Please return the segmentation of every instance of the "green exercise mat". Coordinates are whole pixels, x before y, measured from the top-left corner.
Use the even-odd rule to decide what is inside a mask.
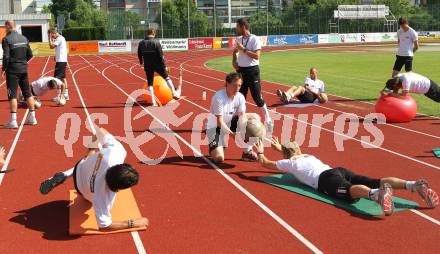
[[[432,151],[437,158],[440,158],[440,148],[436,148],[432,149]]]
[[[267,176],[258,178],[258,180],[278,187],[286,190],[318,200],[352,212],[367,215],[375,216],[384,214],[381,209],[376,202],[363,198],[358,201],[354,203],[345,202],[345,201],[329,196],[301,183],[291,174],[277,174],[275,175]],[[416,208],[419,207],[417,203],[402,198],[394,197],[395,212]]]

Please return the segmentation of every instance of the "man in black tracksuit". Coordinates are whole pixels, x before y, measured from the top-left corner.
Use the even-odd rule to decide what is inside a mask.
[[[7,20],[5,23],[7,34],[2,41],[3,54],[2,73],[2,78],[6,72],[6,80],[8,96],[8,99],[10,103],[11,115],[11,120],[3,127],[8,128],[18,128],[16,117],[17,107],[17,90],[19,85],[30,110],[29,116],[25,123],[29,125],[36,125],[37,121],[35,115],[34,99],[33,98],[30,89],[28,77],[28,66],[27,62],[33,57],[27,38],[17,32],[14,20]]]
[[[162,47],[159,41],[155,39],[156,33],[156,29],[151,28],[148,29],[147,38],[143,40],[139,43],[138,50],[138,56],[140,64],[144,64],[144,69],[146,73],[148,86],[148,91],[152,98],[153,106],[157,106],[154,94],[153,84],[154,78],[154,74],[155,72],[166,80],[168,86],[171,90],[175,99],[179,98],[181,93],[181,89],[180,87],[176,89],[175,88],[172,81],[169,77],[167,69],[163,55]]]

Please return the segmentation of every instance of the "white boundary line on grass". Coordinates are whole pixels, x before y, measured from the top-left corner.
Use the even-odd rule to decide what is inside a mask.
[[[110,79],[105,75],[105,71],[112,66],[109,66],[102,71],[102,75],[118,89],[157,121],[168,130],[175,134],[175,136],[189,148],[198,156],[206,162],[229,182],[246,196],[264,211],[269,215],[282,226],[290,233],[299,240],[313,252],[316,253],[324,253],[320,250],[286,222],[274,212],[248,191],[232,178],[228,175],[215,164],[207,158],[198,150],[190,144],[183,138],[177,133],[176,133],[165,124],[158,118],[152,114],[149,110],[139,103]],[[137,76],[133,72],[132,75]],[[124,68],[118,67],[122,70]],[[128,59],[127,62],[131,62]],[[107,62],[111,63],[110,61]],[[143,78],[140,79],[144,80]]]
[[[72,71],[69,65],[68,65],[71,76],[76,89],[82,105],[86,115],[87,119],[89,122],[89,124],[96,134],[96,130],[94,128],[93,121],[92,121],[86,105],[84,101],[81,93],[78,86],[75,78],[75,74],[81,70],[82,70],[87,67],[89,67],[87,65],[83,67],[78,69],[72,73]],[[133,240],[135,244],[135,246],[139,254],[147,254],[139,235],[137,231],[132,231],[131,234]],[[96,68],[88,63],[91,66],[101,74]],[[81,58],[85,60],[85,59],[81,57]]]
[[[425,214],[417,210],[413,209],[409,209],[410,211],[435,224],[440,226],[440,221]],[[183,99],[191,104],[204,110],[208,112],[209,112],[209,110],[191,101],[186,99],[187,98],[181,98]],[[133,68],[137,66],[138,65],[132,65],[134,66],[130,67],[130,73],[135,76],[143,80],[145,80],[145,79],[136,74],[132,71]],[[131,61],[127,60],[127,62],[133,63]],[[192,82],[186,81],[184,81],[190,83]],[[208,89],[206,90],[210,90],[212,91],[214,90]],[[183,62],[182,64],[184,64]],[[201,87],[200,85],[199,87]]]
[[[5,163],[2,168],[2,171],[7,169],[7,167],[8,167],[14,151],[17,144],[19,138],[21,134],[24,127],[24,124],[29,112],[29,111],[28,107],[25,112],[24,116],[21,122],[18,130],[11,146],[7,155]],[[46,61],[45,65],[41,73],[42,76],[43,74],[49,61],[49,56]],[[0,174],[0,185],[1,185],[4,178],[6,174]],[[31,61],[33,59],[32,57]]]

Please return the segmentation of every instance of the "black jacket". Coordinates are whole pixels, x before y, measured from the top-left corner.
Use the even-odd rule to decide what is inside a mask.
[[[139,43],[138,50],[138,56],[140,64],[144,64],[144,69],[155,68],[164,68],[165,66],[165,62],[161,45],[159,41],[151,37],[147,37],[147,38],[143,40]]]
[[[30,48],[28,39],[22,35],[15,31],[11,31],[2,39],[3,57],[2,70],[11,73],[27,73],[27,63],[33,56],[31,48]]]

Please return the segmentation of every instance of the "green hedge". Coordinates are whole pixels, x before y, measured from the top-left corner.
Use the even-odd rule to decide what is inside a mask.
[[[78,28],[64,28],[62,32],[64,37],[69,41],[78,41],[99,40],[105,40],[106,36],[105,27],[82,27]]]

